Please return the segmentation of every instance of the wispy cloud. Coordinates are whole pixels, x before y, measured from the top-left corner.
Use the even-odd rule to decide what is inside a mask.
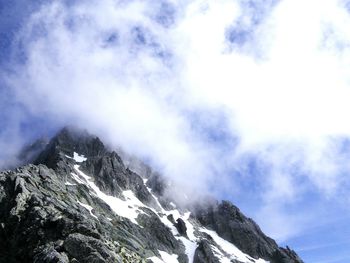
[[[242,200],[258,200],[259,204],[246,206],[250,213],[254,214],[265,230],[282,240],[301,232],[315,218],[322,214],[322,209],[308,209],[309,215],[305,215],[305,209],[294,209],[294,215],[290,216],[291,209],[306,202],[310,194],[339,200],[338,192],[347,193],[349,170],[347,160],[349,150],[343,147],[350,132],[348,119],[350,90],[348,73],[350,36],[347,29],[350,19],[347,9],[335,1],[303,1],[299,0],[265,1],[219,1],[106,1],[75,2],[69,5],[56,1],[47,2],[29,18],[16,36],[9,72],[3,72],[4,80],[18,102],[33,116],[45,115],[51,121],[57,119],[58,123],[76,123],[102,136],[112,144],[122,146],[125,150],[148,159],[166,175],[186,184],[192,184],[200,189]],[[251,199],[247,193],[255,194]]]

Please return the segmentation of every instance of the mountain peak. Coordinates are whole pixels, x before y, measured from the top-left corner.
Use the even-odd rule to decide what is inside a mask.
[[[101,156],[105,154],[108,150],[100,139],[96,136],[90,134],[85,130],[84,130],[69,126],[67,126],[60,130],[50,141],[47,145],[45,149],[40,153],[38,157],[33,163],[40,164],[38,163],[44,164],[51,168],[56,167],[58,162],[62,159],[63,156],[68,156],[73,157],[74,152],[75,152],[88,157],[97,156]]]
[[[88,156],[96,156],[103,155],[107,150],[105,146],[101,140],[96,136],[90,134],[85,130],[80,129],[75,127],[66,126],[57,133],[52,139],[50,143],[57,147],[62,151],[72,156],[73,152],[76,152],[83,155]]]
[[[211,198],[205,199],[201,205],[194,203],[187,208],[179,207],[174,197],[163,195],[165,187],[175,187],[166,183],[161,174],[155,172],[142,176],[127,168],[117,153],[108,150],[99,138],[90,134],[86,131],[66,126],[54,136],[37,158],[36,165],[30,164],[12,171],[0,172],[0,188],[3,192],[0,196],[0,262],[33,262],[44,263],[59,262],[63,263],[76,262],[87,263],[91,262],[164,263],[217,263],[224,262],[249,263],[302,263],[301,259],[289,248],[279,248],[275,241],[265,235],[254,221],[244,216],[237,207],[228,201],[219,202]]]

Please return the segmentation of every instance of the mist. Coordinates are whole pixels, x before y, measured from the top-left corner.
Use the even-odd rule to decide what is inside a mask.
[[[273,1],[118,1],[107,0],[69,3],[48,0],[32,13],[16,32],[6,66],[2,68],[1,77],[7,96],[1,110],[7,109],[12,119],[0,134],[0,149],[10,149],[0,163],[7,163],[19,147],[34,134],[49,133],[61,126],[72,124],[86,129],[114,147],[121,147],[127,152],[144,159],[168,178],[207,193],[242,203],[249,214],[255,218],[269,234],[282,241],[299,234],[324,213],[323,202],[333,201],[343,205],[348,204],[349,148],[350,123],[347,117],[350,110],[349,54],[350,35],[347,29],[350,19],[345,1],[307,1],[295,0]],[[22,125],[29,118],[38,118],[40,125],[30,126],[35,132],[23,134]],[[20,104],[17,114],[7,104]],[[299,207],[301,203],[313,204]],[[265,217],[273,218],[266,223]]]

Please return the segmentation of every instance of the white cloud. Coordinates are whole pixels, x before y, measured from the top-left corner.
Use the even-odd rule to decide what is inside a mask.
[[[334,143],[334,139],[350,136],[350,124],[348,120],[350,89],[348,72],[350,36],[347,29],[350,16],[336,1],[309,1],[285,0],[275,4],[270,1],[267,9],[246,12],[240,1],[213,1],[169,2],[170,8],[175,8],[174,17],[162,24],[157,19],[160,5],[151,1],[134,1],[128,2],[107,0],[76,4],[68,7],[56,1],[44,5],[41,10],[33,15],[18,36],[17,43],[26,43],[27,62],[23,65],[12,65],[16,73],[5,76],[21,102],[34,114],[45,114],[79,124],[101,135],[110,142],[138,155],[148,158],[167,175],[207,190],[217,187],[209,185],[215,181],[225,186],[227,190],[240,188],[240,180],[230,179],[233,163],[242,171],[248,167],[238,162],[247,154],[258,157],[269,167],[261,179],[257,177],[262,206],[260,214],[272,213],[286,221],[286,231],[278,235],[282,239],[293,234],[293,225],[300,221],[301,215],[297,213],[295,221],[286,216],[287,210],[282,208],[292,202],[299,202],[310,188],[325,192],[330,199],[347,181],[348,167],[345,154],[339,154],[339,145]],[[217,142],[205,139],[204,135],[194,128],[195,124],[189,113],[205,114],[202,123],[206,122],[220,130],[224,127],[228,137],[238,138],[238,144],[229,151]],[[228,42],[227,29],[242,24],[249,27],[250,41],[237,48]],[[226,123],[217,123],[203,112],[219,112]],[[274,223],[264,225],[270,233],[276,233]],[[259,15],[258,23],[252,23],[254,15]]]

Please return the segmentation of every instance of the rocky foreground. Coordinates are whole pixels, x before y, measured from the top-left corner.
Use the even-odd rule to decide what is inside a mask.
[[[22,167],[0,173],[0,262],[9,263],[41,262],[52,263],[79,262],[83,263],[102,262],[205,263],[260,263],[264,262],[279,263],[298,263],[303,261],[291,249],[278,247],[275,241],[263,234],[258,225],[241,213],[239,209],[227,201],[219,202],[210,199],[200,204],[185,206],[180,204],[164,193],[167,186],[164,178],[145,165],[142,173],[136,173],[131,164],[127,167],[117,153],[109,150],[99,139],[86,133],[65,128],[47,143],[34,143],[32,147],[26,148],[22,155],[24,160],[31,163]]]

